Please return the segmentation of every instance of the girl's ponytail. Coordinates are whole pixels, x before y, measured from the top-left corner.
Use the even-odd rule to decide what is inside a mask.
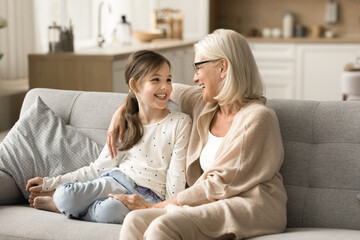
[[[123,143],[118,150],[122,151],[127,150],[129,149],[141,139],[143,134],[143,127],[138,116],[139,111],[139,107],[137,99],[134,93],[130,92],[127,97],[125,101],[125,109],[124,113],[125,121],[125,125],[126,129],[125,134],[123,141]]]

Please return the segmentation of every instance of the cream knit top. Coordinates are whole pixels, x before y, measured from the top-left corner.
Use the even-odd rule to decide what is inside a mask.
[[[186,175],[187,183],[190,187],[181,192],[177,196],[177,201],[181,207],[169,205],[167,211],[177,211],[185,215],[204,233],[215,238],[227,234],[233,234],[236,239],[246,238],[254,236],[282,232],[286,226],[286,207],[287,197],[281,176],[279,172],[283,159],[284,153],[278,120],[274,111],[264,105],[265,101],[255,100],[250,100],[235,116],[229,130],[216,153],[214,163],[204,173],[200,167],[199,158],[207,138],[212,118],[218,107],[218,103],[207,103],[202,100],[202,93],[199,87],[192,87],[180,84],[174,84],[171,99],[180,105],[180,110],[190,115],[193,120],[186,165]]]

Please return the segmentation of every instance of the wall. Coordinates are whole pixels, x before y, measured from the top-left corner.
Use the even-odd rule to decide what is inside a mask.
[[[211,0],[211,29],[220,28],[220,27],[233,29],[247,36],[252,29],[256,29],[260,30],[264,28],[282,28],[282,18],[285,12],[289,10],[295,13],[296,23],[309,27],[315,24],[322,26],[337,33],[342,37],[360,37],[360,0],[335,0],[339,4],[338,13],[338,23],[334,24],[327,24],[325,21],[325,13],[327,0]]]
[[[0,79],[14,79],[25,78],[27,75],[27,63],[26,54],[35,48],[34,26],[34,17],[32,9],[33,7],[33,0],[24,1],[22,0],[0,0],[0,16],[6,19],[8,23],[8,27],[0,29],[0,52],[4,53],[3,57],[0,61]]]

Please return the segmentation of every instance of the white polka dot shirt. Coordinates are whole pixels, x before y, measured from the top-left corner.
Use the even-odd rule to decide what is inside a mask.
[[[142,139],[130,149],[122,152],[118,151],[117,156],[112,160],[110,156],[107,145],[105,146],[97,160],[87,166],[67,174],[51,178],[44,178],[43,191],[50,191],[54,189],[59,185],[66,182],[84,182],[98,178],[103,173],[114,169],[118,169],[132,179],[138,185],[149,188],[154,192],[162,199],[167,199],[177,195],[177,193],[185,189],[185,162],[192,121],[190,117],[183,113],[171,111],[166,117],[157,123],[150,125],[144,125],[144,133]]]

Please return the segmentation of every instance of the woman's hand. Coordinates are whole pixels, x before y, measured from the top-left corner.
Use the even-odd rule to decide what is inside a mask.
[[[136,194],[128,195],[130,194],[109,194],[108,197],[114,198],[120,201],[125,205],[131,210],[144,209],[153,207],[153,204],[151,204],[147,202],[138,195]]]
[[[125,126],[124,109],[125,105],[123,105],[119,107],[119,108],[114,114],[111,120],[110,125],[107,132],[107,143],[111,157],[112,158],[116,157],[117,153],[117,142],[121,143],[124,135]]]
[[[43,179],[42,177],[37,177],[30,179],[27,181],[26,190],[26,191],[35,192],[40,192],[42,191]]]

